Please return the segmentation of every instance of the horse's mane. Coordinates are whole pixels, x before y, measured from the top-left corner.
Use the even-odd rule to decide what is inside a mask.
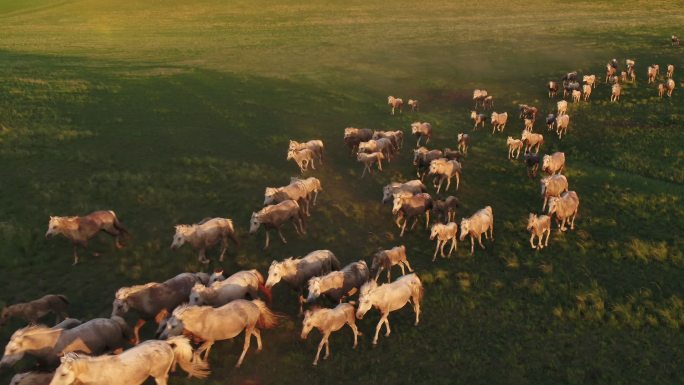
[[[13,333],[13,337],[21,335],[21,336],[30,335],[43,332],[53,331],[56,329],[52,329],[44,325],[40,324],[33,324],[20,329],[19,329]]]
[[[159,284],[159,283],[155,282],[151,282],[146,284],[140,285],[136,285],[129,287],[123,287],[118,290],[115,295],[115,298],[119,300],[123,300],[132,295],[146,289],[150,288]]]
[[[373,280],[372,279],[362,285],[359,290],[359,296],[363,296],[368,294],[371,291],[378,287],[377,283]]]
[[[204,291],[208,289],[206,286],[201,283],[195,283],[195,284],[192,288],[192,290],[200,292]]]
[[[75,220],[79,218],[78,216],[55,216],[51,218],[53,218],[59,220],[57,221],[61,221],[65,220],[70,221]]]
[[[181,305],[180,305],[174,309],[173,313],[172,311],[172,316],[177,318],[179,319],[187,312],[193,309],[197,309],[200,307],[191,305],[185,303]]]

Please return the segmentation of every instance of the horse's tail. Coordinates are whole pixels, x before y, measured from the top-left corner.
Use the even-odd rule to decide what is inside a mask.
[[[412,297],[416,298],[417,296],[418,302],[421,302],[423,298],[424,294],[424,286],[423,286],[421,281],[420,280],[416,275],[414,280],[411,281],[411,287]]]
[[[262,300],[256,299],[251,302],[259,308],[259,317],[257,321],[257,327],[260,329],[270,329],[276,326],[281,316],[271,311]]]
[[[122,235],[129,236],[130,236],[130,232],[122,225],[114,211],[110,210],[109,212],[112,214],[113,218],[113,225],[118,231],[122,233]]]
[[[121,331],[121,333],[124,339],[128,341],[133,341],[135,337],[131,328],[128,324],[122,317],[118,316],[112,316],[111,319],[113,321],[118,325]]]
[[[57,294],[56,297],[61,300],[64,304],[69,305],[70,303],[68,299],[65,295]]]
[[[330,262],[331,267],[331,271],[338,271],[341,269],[341,265],[339,261],[336,257],[332,252],[329,252]]]
[[[232,220],[229,219],[227,220],[228,224],[225,228],[226,235],[235,243],[236,247],[236,249],[239,249],[240,245],[239,239],[238,238],[235,232],[235,229]]]
[[[194,359],[193,349],[187,337],[181,336],[175,336],[164,341],[173,349],[174,359],[181,367],[185,371],[191,376],[199,378],[205,378],[210,374],[208,362],[198,359]]]
[[[268,303],[272,303],[272,293],[270,289],[265,286],[265,281],[262,274],[257,270],[253,270],[257,278],[258,282],[258,290],[265,296]]]

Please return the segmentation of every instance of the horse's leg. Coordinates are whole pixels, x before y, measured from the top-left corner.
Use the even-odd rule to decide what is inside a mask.
[[[471,240],[471,255],[475,254],[474,253],[474,238],[471,234],[470,238]]]
[[[206,341],[206,342],[202,344],[196,353],[199,359],[200,354],[204,352],[204,358],[201,360],[207,361],[209,353],[214,343],[213,341]]]
[[[406,227],[407,221],[408,223],[408,218],[409,217],[405,218],[403,226],[402,225],[401,230],[400,237],[402,237],[404,233]]]
[[[535,237],[534,233],[532,233],[529,242],[530,240],[530,244],[532,249],[536,249],[536,248],[534,244],[534,235]]]
[[[455,236],[454,238],[452,238],[451,248],[450,249],[448,254],[449,258],[454,250],[455,251],[457,247],[457,240]]]
[[[357,347],[358,343],[358,335],[360,334],[353,318],[352,318],[348,323],[353,332],[354,338],[354,343],[353,347],[354,349]]]
[[[458,190],[460,186],[460,173],[458,173],[454,176],[456,176],[456,190]]]
[[[575,211],[572,217],[571,224],[571,230],[574,230],[574,223],[577,212],[578,211]]]
[[[280,228],[277,229],[278,233],[278,234],[280,238],[284,244],[287,244],[287,242],[282,233],[280,229]]]
[[[325,343],[326,349],[326,353],[323,359],[326,360],[329,358],[330,354],[330,347],[329,338],[329,334],[327,334],[325,338],[326,342]]]
[[[384,316],[383,317],[384,322],[386,329],[386,331],[385,336],[388,337],[391,333],[391,331],[388,319],[389,312]]]
[[[414,219],[414,221],[413,225],[412,225],[410,230],[413,230],[417,224],[418,220],[418,219],[417,215]]]
[[[266,235],[265,244],[264,250],[268,248],[270,239],[269,232],[269,230],[268,229],[264,230],[266,231]]]
[[[224,261],[224,256],[228,247],[228,240],[227,236],[224,235],[222,238],[222,243],[221,252],[219,257],[219,261]]]
[[[363,178],[365,175],[366,170],[368,167],[368,165],[366,164],[364,164],[364,167],[361,178]]]
[[[391,265],[387,270],[387,282],[390,283],[391,281]]]
[[[381,265],[378,269],[378,270],[375,277],[375,278],[376,283],[378,279],[383,269],[383,268]]]
[[[200,249],[198,257],[199,262],[203,263],[205,264],[209,262],[207,258],[206,257],[206,250],[204,247]]]
[[[482,234],[481,233],[478,237],[478,241],[481,248],[484,249],[485,249],[485,248],[481,240],[481,238]],[[486,230],[485,233],[486,235]]]
[[[430,212],[428,209],[426,212],[425,210],[426,218],[426,226],[425,224],[426,229],[428,229],[430,217]]]
[[[235,367],[237,368],[240,367],[243,361],[245,355],[248,349],[249,349],[252,331],[248,329],[245,329],[245,340],[242,353]]]
[[[448,177],[447,175],[447,185],[445,189],[445,192],[449,190],[451,178],[450,174]]]
[[[402,264],[406,266],[409,271],[412,272],[414,271],[411,267],[407,259],[403,261]],[[402,273],[403,275],[403,270]]]
[[[547,234],[545,244],[546,247],[548,247],[548,243],[550,235],[551,235],[551,231],[550,227],[546,229]],[[543,237],[543,234],[542,235]]]
[[[403,263],[400,262],[398,265],[399,265],[402,272],[402,275],[405,275],[405,268],[403,264]]]
[[[384,322],[382,317],[376,326],[376,329],[373,341],[373,345],[376,345],[377,343],[380,330]]]
[[[139,319],[136,324],[134,328],[134,345],[138,345],[140,343],[139,332],[139,331],[146,322],[145,320],[141,319]]]
[[[413,305],[416,318],[415,319],[415,324],[413,325],[417,326],[419,322],[420,312],[421,312],[420,307],[420,299],[417,295],[413,297]]]
[[[260,329],[259,329],[255,327],[252,333],[255,337],[257,341],[257,350],[258,352],[262,350],[262,341],[261,336]]]
[[[324,335],[319,343],[317,351],[313,364],[313,366],[317,366],[318,361],[319,359],[320,353],[326,341],[325,335]]]
[[[299,309],[299,313],[300,315],[303,314],[303,305],[306,301],[306,300],[303,296],[301,292],[301,290],[299,296],[298,300],[300,308]]]
[[[446,246],[447,241],[438,241],[441,242],[440,253],[441,257],[444,258],[445,258],[444,249],[445,244]]]
[[[168,373],[163,376],[154,378],[156,385],[167,385],[168,375]]]
[[[74,260],[73,265],[76,265],[79,261],[78,255],[77,252],[77,245],[78,244],[74,243],[73,248]]]
[[[292,223],[294,228],[295,228],[296,232],[298,235],[302,235],[302,233],[301,233],[299,228],[296,222],[294,221],[290,222]]]

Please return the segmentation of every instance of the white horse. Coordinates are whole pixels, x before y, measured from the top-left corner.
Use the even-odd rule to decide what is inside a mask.
[[[530,240],[530,244],[532,249],[541,249],[545,246],[548,246],[548,242],[551,231],[551,218],[546,215],[538,215],[530,212],[528,220],[527,229],[531,234]],[[534,240],[535,236],[538,237],[538,244],[536,247],[534,244]],[[546,232],[546,239],[545,244],[542,244],[542,241]]]
[[[349,325],[353,332],[354,336],[354,343],[353,348],[357,348],[358,336],[363,334],[356,328],[354,313],[355,309],[352,303],[342,303],[331,309],[314,307],[312,310],[306,310],[304,317],[301,338],[306,339],[311,330],[315,327],[321,332],[323,336],[318,346],[318,349],[312,365],[316,366],[322,349],[325,344],[326,349],[326,353],[323,359],[327,359],[330,356],[329,337],[332,332],[340,330],[345,324]]]
[[[452,253],[457,247],[457,243],[458,225],[454,222],[450,222],[446,224],[437,223],[432,226],[431,231],[430,240],[438,239],[432,261],[434,262],[436,258],[439,249],[442,258],[445,258],[444,248],[448,241],[451,241],[451,246],[448,255],[450,257]]]
[[[215,245],[221,241],[221,248],[219,261],[223,261],[225,253],[228,247],[228,241],[229,237],[239,248],[239,241],[236,235],[232,220],[225,218],[207,218],[196,224],[190,225],[175,225],[176,230],[171,247],[171,249],[178,249],[186,243],[190,244],[195,249],[199,249],[198,260],[207,265],[210,261],[206,257],[206,249]]]
[[[208,287],[200,283],[195,284],[190,293],[189,300],[189,305],[208,305],[216,307],[224,305],[229,302],[236,299],[244,299],[248,293],[252,299],[258,298],[258,292],[261,292],[269,303],[271,302],[271,291],[264,286],[264,277],[255,269],[237,272],[224,280],[215,283]]]
[[[480,247],[483,249],[485,248],[481,240],[482,233],[484,233],[487,240],[489,238],[487,232],[489,229],[492,241],[494,240],[493,231],[494,218],[492,208],[489,206],[486,207],[478,211],[470,217],[462,219],[461,224],[461,229],[460,240],[463,241],[468,234],[471,240],[471,255],[474,254],[474,240],[477,236]]]
[[[86,385],[142,385],[150,375],[154,378],[157,385],[166,385],[168,380],[168,373],[177,362],[191,377],[206,378],[209,372],[207,363],[199,360],[193,360],[193,351],[188,338],[177,336],[164,341],[153,340],[147,341],[118,355],[109,355],[97,357],[84,356],[74,353],[67,353],[61,360],[61,364],[56,371],[50,385],[69,385],[73,384]]]
[[[267,308],[265,303],[260,300],[249,300],[238,299],[218,308],[207,306],[180,306],[174,310],[171,318],[167,321],[167,325],[160,337],[165,338],[180,335],[184,330],[205,341],[198,349],[196,353],[198,360],[201,353],[205,353],[203,358],[206,362],[210,350],[215,341],[232,339],[245,330],[245,340],[242,353],[235,367],[240,366],[250,345],[251,335],[255,336],[257,341],[257,350],[262,351],[262,345],[260,329],[264,328],[269,329],[275,327],[278,321],[278,316]]]
[[[384,284],[379,287],[373,279],[362,286],[360,290],[360,301],[356,316],[360,320],[372,306],[376,308],[381,312],[381,317],[376,327],[375,335],[373,341],[373,345],[377,344],[379,333],[383,324],[387,327],[385,336],[389,336],[391,332],[388,319],[389,313],[402,308],[408,303],[412,303],[415,316],[415,325],[419,325],[420,307],[424,292],[424,289],[420,280],[414,272],[403,276],[391,283]]]

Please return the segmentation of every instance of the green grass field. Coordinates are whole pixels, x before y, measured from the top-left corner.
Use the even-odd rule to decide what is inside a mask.
[[[319,333],[302,342],[294,292],[277,285],[273,307],[288,316],[277,329],[264,332],[264,351],[249,351],[242,368],[234,369],[243,339],[217,343],[210,358],[213,373],[206,382],[174,374],[170,384],[364,384],[368,383],[493,384],[684,384],[684,186],[684,140],[682,136],[684,48],[671,48],[668,36],[684,34],[683,1],[529,1],[522,5],[486,0],[476,2],[244,1],[14,0],[0,4],[0,305],[32,299],[47,293],[65,293],[72,301],[70,315],[83,319],[110,315],[114,292],[121,286],[164,280],[183,271],[211,270],[219,265],[211,250],[212,265],[201,266],[191,248],[169,251],[174,225],[212,216],[233,217],[243,245],[237,253],[232,247],[223,266],[228,272],[256,267],[265,273],[271,260],[327,248],[345,263],[368,257],[378,248],[406,244],[410,260],[427,287],[421,324],[414,328],[409,308],[391,314],[392,335],[373,348],[370,342],[379,314],[374,310],[358,323],[364,335],[356,352],[348,328],[331,337],[332,357],[311,369]],[[433,123],[435,148],[456,147],[456,133],[469,132],[473,141],[457,196],[463,204],[459,218],[491,204],[495,215],[495,242],[471,256],[462,242],[455,258],[430,262],[434,245],[422,227],[400,239],[388,206],[381,205],[381,186],[393,180],[413,179],[409,136],[402,154],[381,174],[359,179],[362,169],[341,143],[345,126],[405,130],[415,119]],[[538,181],[527,179],[522,161],[507,161],[505,137],[519,137],[524,124],[517,119],[517,103],[536,104],[544,117],[557,101],[547,99],[545,83],[573,70],[603,78],[608,59],[636,59],[638,84],[625,86],[621,103],[608,103],[610,88],[601,82],[589,102],[570,106],[571,130],[561,142],[537,123],[547,140],[541,152],[565,151],[569,183],[582,199],[575,232],[552,234],[548,250],[531,251],[525,226],[528,212],[541,210]],[[288,139],[324,139],[327,153],[324,167],[308,174],[321,178],[324,190],[303,239],[286,226],[287,246],[272,238],[272,248],[262,251],[264,235],[247,236],[250,213],[262,205],[264,187],[285,185],[298,169],[285,160]],[[126,249],[117,252],[106,235],[90,243],[100,257],[81,251],[82,263],[72,267],[71,247],[66,239],[44,240],[49,215],[81,215],[96,209],[113,209],[134,235]],[[504,134],[491,135],[491,126],[472,133],[469,117],[473,88],[484,88],[495,96],[495,110],[512,114]],[[652,63],[676,65],[674,98],[658,100],[655,85],[646,85],[646,67]],[[386,100],[389,94],[421,100],[421,112],[390,116]],[[6,384],[13,373],[30,369],[32,362],[28,359],[0,376]],[[0,330],[2,346],[21,322],[17,320]]]

